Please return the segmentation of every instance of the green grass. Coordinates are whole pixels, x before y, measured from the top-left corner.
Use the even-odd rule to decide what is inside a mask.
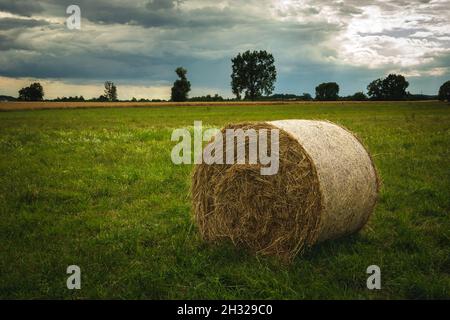
[[[450,107],[438,102],[405,102],[399,103],[326,104],[319,103],[281,106],[164,107],[120,109],[50,110],[0,113],[0,298],[88,298],[213,299],[250,298],[273,299],[334,298],[347,299],[450,298]],[[372,153],[383,182],[379,203],[369,223],[359,234],[318,245],[287,266],[272,258],[254,256],[227,243],[216,246],[203,243],[190,217],[189,191],[191,166],[175,166],[169,158],[174,143],[169,140],[173,129],[193,125],[193,120],[202,120],[205,125],[218,127],[230,122],[289,118],[326,119],[342,124],[357,133]],[[82,272],[82,290],[66,289],[66,267],[72,264],[80,265]],[[373,263],[381,267],[382,289],[373,291],[366,289],[366,268]]]

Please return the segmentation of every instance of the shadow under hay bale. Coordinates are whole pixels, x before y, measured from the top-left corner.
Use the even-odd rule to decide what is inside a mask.
[[[194,217],[204,240],[213,242],[228,239],[238,246],[244,246],[257,253],[278,256],[284,260],[291,260],[304,249],[318,242],[339,237],[357,231],[365,225],[375,207],[379,186],[379,182],[374,165],[368,153],[356,137],[346,129],[326,121],[294,120],[283,120],[268,122],[236,124],[225,127],[221,132],[224,138],[226,129],[279,129],[279,169],[276,175],[261,175],[261,164],[248,164],[248,152],[246,154],[246,164],[199,164],[194,168],[191,193]],[[247,137],[245,144],[247,152],[249,140]],[[271,143],[269,138],[269,154]],[[228,147],[224,151],[225,158]],[[237,148],[236,144],[231,148]]]

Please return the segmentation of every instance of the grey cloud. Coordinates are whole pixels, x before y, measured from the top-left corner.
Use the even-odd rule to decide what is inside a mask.
[[[23,29],[49,25],[49,22],[48,22],[44,20],[28,19],[10,18],[0,18],[0,30],[5,30],[16,29],[20,28]]]
[[[396,38],[399,38],[408,37],[412,35],[417,32],[423,31],[427,31],[427,29],[421,28],[394,28],[394,29],[381,32],[371,33],[358,33],[359,35],[364,36],[382,36],[384,35]]]
[[[157,10],[172,9],[176,6],[174,5],[178,2],[175,0],[151,0],[147,3],[146,7],[151,10]]]
[[[450,69],[450,47],[446,52],[431,54],[429,54],[425,55],[425,58],[431,58],[431,61],[420,66],[416,68],[422,71],[430,70],[428,69],[432,68],[436,68],[445,67]]]
[[[19,0],[0,0],[0,11],[4,11],[19,15],[27,16],[31,16],[31,14],[40,13],[44,10],[39,1]]]
[[[320,13],[320,9],[319,9],[315,7],[309,7],[303,10],[306,14],[316,15]]]
[[[226,28],[234,26],[240,23],[246,22],[246,15],[239,11],[239,8],[235,9],[227,8],[221,9],[212,5],[208,7],[190,10],[180,10],[177,5],[185,1],[177,0],[129,1],[91,0],[78,0],[77,3],[81,9],[82,17],[94,23],[103,24],[113,24],[136,25],[148,28],[162,27],[169,28],[188,28],[207,27]],[[45,14],[63,17],[65,14],[65,8],[73,2],[72,0],[40,0],[39,5],[47,9]]]
[[[14,62],[6,64],[0,63],[0,74],[5,76],[16,77],[55,78],[82,79],[144,79],[148,81],[156,80],[160,80],[161,73],[165,74],[163,68],[167,68],[170,63],[170,59],[162,59],[146,57],[142,57],[130,54],[103,56],[95,53],[82,56],[73,53],[67,54],[60,52],[47,53],[43,52],[34,52],[31,55],[26,52],[8,51],[2,53],[3,57]],[[19,47],[18,43],[12,42],[8,49],[12,49],[14,46]]]
[[[18,42],[17,42],[15,38],[11,36],[3,34],[0,34],[0,51],[20,50],[29,50],[30,48]],[[2,55],[4,54],[3,52]]]
[[[338,11],[339,9],[339,14],[343,15],[347,15],[362,14],[363,12],[364,11],[357,6],[354,6],[346,4],[343,2],[342,2],[337,5]]]

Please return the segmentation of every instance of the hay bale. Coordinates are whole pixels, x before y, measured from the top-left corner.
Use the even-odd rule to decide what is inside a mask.
[[[194,217],[203,238],[208,241],[217,241],[223,239],[229,239],[236,245],[244,246],[260,254],[276,255],[286,260],[290,260],[302,250],[318,242],[339,237],[357,231],[365,225],[375,207],[379,186],[379,182],[374,165],[368,153],[356,137],[349,131],[335,124],[324,121],[294,120],[276,121],[230,125],[221,130],[224,136],[226,129],[279,129],[279,172],[274,175],[260,175],[261,164],[197,164],[194,170],[191,191]]]

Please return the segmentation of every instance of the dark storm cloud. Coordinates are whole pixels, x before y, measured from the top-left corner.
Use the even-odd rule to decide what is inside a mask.
[[[170,0],[151,0],[147,3],[146,7],[151,10],[171,9],[172,9],[176,6],[174,5],[180,1]]]
[[[195,59],[184,57],[175,57],[171,54],[161,57],[155,57],[129,52],[121,53],[110,50],[106,47],[96,49],[81,55],[74,48],[70,52],[63,47],[59,49],[44,50],[34,47],[32,43],[26,44],[12,37],[0,35],[0,50],[9,51],[1,53],[3,57],[14,63],[4,64],[0,63],[0,75],[11,77],[58,78],[95,79],[103,78],[137,80],[142,79],[146,81],[159,81],[163,78],[172,76],[173,71],[177,65],[173,61],[190,66]]]
[[[25,16],[30,16],[33,14],[40,13],[43,11],[43,7],[39,1],[21,0],[0,0],[0,11],[3,11],[12,13]]]
[[[93,22],[105,24],[126,24],[137,25],[145,27],[196,28],[201,27],[207,27],[226,28],[234,26],[242,22],[246,22],[243,18],[234,14],[231,10],[212,8],[213,7],[191,10],[188,12],[182,12],[177,10],[172,7],[164,8],[166,10],[156,10],[151,7],[140,8],[134,7],[128,7],[121,5],[111,7],[107,4],[98,3],[96,7],[91,5],[83,10],[84,17]]]
[[[218,8],[213,5],[202,8],[187,10],[180,10],[176,7],[185,1],[175,0],[122,1],[100,0],[95,1],[89,0],[79,0],[75,3],[81,8],[82,16],[92,22],[102,24],[113,24],[136,25],[148,28],[157,27],[168,27],[173,28],[188,27],[192,28],[199,27],[230,27],[245,21],[242,16],[231,10]],[[73,0],[43,0],[33,2],[35,7],[41,10],[37,12],[52,16],[64,16],[65,10],[69,5],[73,4]],[[0,0],[5,2],[5,6],[1,10],[17,14],[23,14],[14,6],[7,6],[6,3],[11,1]],[[23,12],[29,13],[33,11],[24,9]],[[43,13],[41,8],[46,8]]]
[[[111,10],[107,11],[103,11],[99,14],[94,11],[90,11],[86,12],[85,17],[93,22],[108,24],[112,24],[116,23],[121,24],[139,25],[145,27],[193,28],[206,27],[211,27],[226,28],[234,26],[243,21],[242,19],[233,15],[230,11],[211,8],[193,10],[187,14],[178,13],[173,11],[165,11],[161,12],[153,11],[144,11],[126,10],[118,7],[116,11]]]

